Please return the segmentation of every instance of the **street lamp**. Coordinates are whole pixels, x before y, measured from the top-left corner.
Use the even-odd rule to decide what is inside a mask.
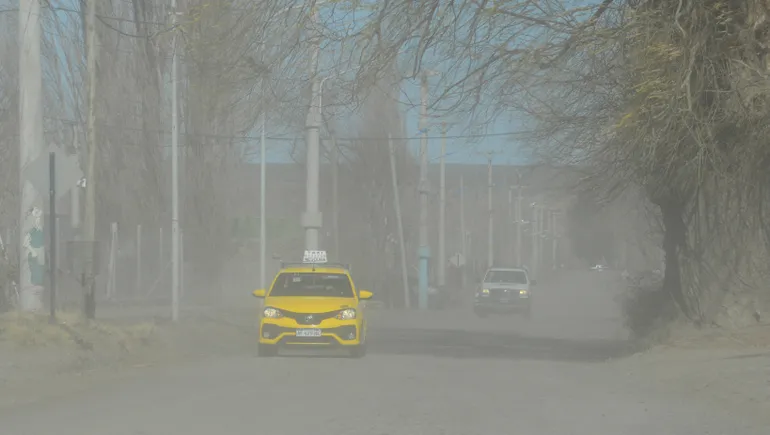
[[[332,169],[332,207],[333,213],[332,220],[334,239],[334,255],[339,257],[339,245],[338,194],[338,148],[336,138],[332,130],[327,127],[330,132],[332,143],[331,151]],[[351,70],[349,69],[339,72],[335,72],[321,80],[319,88],[319,113],[323,114],[323,91],[326,80],[341,75]]]
[[[323,92],[325,83],[328,79],[335,78],[350,71],[360,69],[358,68],[353,68],[340,71],[333,72],[329,75],[323,78],[320,83],[319,90],[319,110],[322,114],[323,108]]]

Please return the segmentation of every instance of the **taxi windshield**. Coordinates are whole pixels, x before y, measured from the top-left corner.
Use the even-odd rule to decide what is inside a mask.
[[[332,297],[353,298],[354,296],[350,280],[347,275],[338,273],[281,273],[278,277],[269,295],[271,297]]]

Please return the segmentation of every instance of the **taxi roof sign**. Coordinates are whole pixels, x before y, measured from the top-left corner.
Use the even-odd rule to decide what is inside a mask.
[[[303,263],[316,264],[324,264],[328,262],[327,256],[327,252],[319,250],[305,250],[303,258]]]

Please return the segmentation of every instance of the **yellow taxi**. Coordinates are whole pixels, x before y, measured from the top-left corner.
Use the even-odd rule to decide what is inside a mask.
[[[258,289],[253,292],[254,296],[264,300],[259,323],[258,355],[263,356],[275,356],[280,348],[298,347],[311,348],[322,348],[336,347],[346,349],[352,357],[364,357],[366,350],[366,322],[361,301],[372,299],[372,292],[356,288],[347,265],[327,262],[326,251],[306,251],[302,263],[283,263],[269,289]]]

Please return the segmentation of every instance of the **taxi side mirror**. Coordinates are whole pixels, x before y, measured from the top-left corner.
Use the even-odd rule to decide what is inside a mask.
[[[530,284],[533,286],[537,285],[537,280],[534,280],[534,279],[530,281]]]
[[[265,289],[257,289],[252,292],[252,295],[257,298],[261,298],[259,299],[265,298],[266,294],[266,293]]]
[[[373,293],[369,291],[365,290],[360,290],[359,293],[359,299],[362,300],[368,300],[372,298],[373,297]]]

